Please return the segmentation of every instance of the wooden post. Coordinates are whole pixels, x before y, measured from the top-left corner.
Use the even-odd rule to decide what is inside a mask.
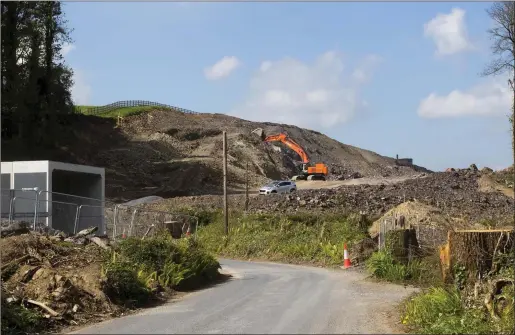
[[[248,161],[247,159],[246,166],[246,178],[245,195],[245,212],[249,211],[248,210],[249,200],[249,195],[248,190],[249,192],[248,186],[249,182],[248,177]]]
[[[224,201],[223,199],[224,207],[224,219],[225,235],[228,236],[228,212],[227,191],[227,136],[226,131],[223,131],[223,193]]]

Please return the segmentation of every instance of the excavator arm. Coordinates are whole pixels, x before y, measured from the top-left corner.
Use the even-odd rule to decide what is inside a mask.
[[[281,133],[276,135],[271,135],[264,138],[265,143],[266,142],[281,142],[294,151],[300,156],[303,164],[308,164],[309,160],[308,156],[304,150],[300,145],[283,133]]]
[[[297,153],[301,157],[303,166],[302,167],[302,175],[293,177],[292,180],[312,180],[325,180],[325,176],[327,176],[329,171],[327,166],[323,163],[316,163],[315,166],[309,167],[307,166],[310,162],[307,154],[304,150],[300,145],[290,138],[284,133],[280,133],[275,135],[265,136],[264,132],[262,128],[258,128],[252,131],[252,132],[260,137],[262,141],[267,142],[281,142]]]

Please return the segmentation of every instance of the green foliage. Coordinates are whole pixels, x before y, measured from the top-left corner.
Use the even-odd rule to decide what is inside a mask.
[[[481,311],[477,310],[465,309],[462,304],[459,291],[454,288],[448,288],[439,287],[429,289],[429,291],[418,295],[409,300],[405,306],[405,315],[402,323],[411,326],[413,331],[417,333],[432,334],[464,334],[491,333],[489,327]]]
[[[36,143],[52,146],[56,139],[48,134],[59,134],[66,127],[65,116],[71,115],[74,110],[71,95],[72,79],[73,71],[65,64],[61,51],[64,43],[71,43],[70,32],[66,24],[61,2],[57,1],[33,2],[27,1],[1,2],[2,28],[1,40],[2,76],[2,140],[16,139],[24,143],[27,151],[31,150]]]
[[[154,293],[162,289],[183,289],[196,288],[217,278],[220,265],[214,257],[203,250],[201,246],[192,239],[176,240],[165,234],[158,237],[142,240],[135,238],[130,238],[121,242],[111,256],[104,261],[103,270],[103,289],[113,302],[128,306],[140,306],[146,303],[152,298]]]
[[[198,218],[198,227],[206,226],[212,223],[216,222],[220,222],[223,218],[223,213],[221,209],[217,210],[211,210],[199,209],[189,207],[177,209],[177,212],[192,216]]]
[[[354,219],[335,216],[317,216],[306,213],[291,215],[259,214],[245,215],[235,212],[231,217],[229,238],[225,238],[222,216],[217,217],[206,226],[199,230],[198,237],[202,244],[210,251],[227,257],[242,258],[253,258],[296,263],[310,263],[331,266],[341,265],[343,261],[343,244],[348,243],[349,245],[365,236]]]
[[[453,270],[453,276],[455,285],[458,290],[459,290],[463,289],[465,285],[467,280],[468,274],[466,267],[463,265],[458,263],[454,265]]]
[[[11,335],[23,333],[32,333],[36,332],[44,326],[45,320],[44,316],[39,311],[31,309],[27,309],[18,304],[12,304],[2,303],[1,310],[2,310],[1,317],[1,333]]]
[[[114,256],[112,261],[104,264],[102,276],[103,275],[104,279],[102,283],[102,288],[105,294],[110,298],[112,302],[129,307],[138,307],[143,305],[148,302],[151,296],[150,290],[145,281],[139,276],[135,268],[135,264],[122,260],[116,260]]]
[[[168,107],[162,106],[145,106],[123,107],[113,107],[108,109],[106,107],[90,106],[82,105],[80,106],[76,106],[75,110],[79,113],[87,115],[93,115],[101,117],[110,118],[116,118],[119,116],[124,117],[137,115],[150,112],[156,110],[161,110],[159,111],[167,110],[171,110],[173,109]],[[106,108],[105,110],[102,109]]]
[[[441,284],[441,275],[437,257],[426,257],[422,259],[415,259],[405,263],[398,261],[390,251],[386,250],[386,251],[375,252],[366,262],[366,267],[369,273],[370,273],[376,278],[395,283],[408,283],[426,286],[433,284]]]
[[[374,252],[371,257],[366,262],[367,269],[371,274],[377,278],[384,279],[393,282],[402,282],[410,280],[419,280],[423,272],[422,263],[418,260],[414,260],[405,264],[398,262],[389,251]]]

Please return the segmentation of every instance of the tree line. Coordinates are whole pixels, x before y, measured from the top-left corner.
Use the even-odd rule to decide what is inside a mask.
[[[67,116],[75,111],[71,96],[72,79],[73,73],[70,67],[65,64],[61,51],[65,43],[71,43],[70,33],[60,1],[1,1],[1,104],[2,112],[1,117],[2,127],[1,132],[2,140],[22,140],[30,149],[35,143],[46,144],[51,144]]]

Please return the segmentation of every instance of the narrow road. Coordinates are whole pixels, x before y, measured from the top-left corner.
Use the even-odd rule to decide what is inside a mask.
[[[178,301],[147,310],[141,313],[107,321],[79,330],[76,334],[168,334],[177,333],[220,334],[237,333],[241,334],[258,333],[278,334],[311,333],[348,333],[352,334],[363,333],[399,333],[395,311],[397,303],[415,290],[395,285],[374,283],[363,279],[366,276],[354,270],[335,270],[268,263],[221,260],[223,271],[233,274],[233,278],[227,282],[208,289],[190,294]]]

